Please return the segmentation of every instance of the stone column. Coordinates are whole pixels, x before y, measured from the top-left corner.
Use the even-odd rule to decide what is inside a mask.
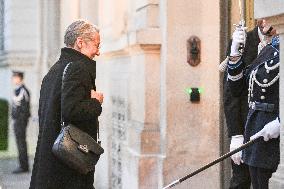
[[[264,18],[276,28],[280,36],[280,59],[281,63],[280,70],[280,86],[282,86],[284,82],[284,50],[283,46],[284,42],[284,4],[283,0],[255,0],[255,17],[258,18]],[[278,167],[277,171],[275,172],[270,180],[270,187],[268,188],[275,189],[284,188],[284,130],[283,126],[284,114],[284,91],[283,87],[279,87],[280,105],[280,117],[281,121],[280,146],[280,164]]]
[[[60,1],[54,0],[45,0],[40,2],[40,56],[40,65],[38,68],[41,77],[42,77],[46,74],[48,70],[55,62],[58,59],[60,52]],[[41,78],[38,80],[41,81]]]

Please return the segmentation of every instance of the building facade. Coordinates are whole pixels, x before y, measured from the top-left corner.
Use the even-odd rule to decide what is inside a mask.
[[[34,0],[25,1],[12,0],[0,0],[0,61],[0,97],[10,99],[12,88],[10,80],[11,70],[15,69],[25,71],[27,86],[31,89],[33,109],[33,117],[28,131],[30,148],[30,155],[34,153],[38,129],[37,120],[37,111],[39,92],[41,81],[50,67],[57,59],[63,44],[64,29],[73,21],[80,18],[89,20],[100,27],[102,46],[101,55],[97,60],[97,89],[103,92],[105,96],[102,115],[100,119],[102,144],[105,149],[105,153],[98,164],[95,186],[101,189],[157,189],[183,176],[216,158],[228,151],[228,140],[226,136],[222,106],[222,76],[218,70],[218,65],[224,57],[227,42],[229,38],[233,23],[237,23],[239,19],[239,12],[236,0],[227,1],[151,0]],[[185,182],[175,188],[227,188],[230,175],[229,160],[216,165]],[[196,35],[200,40],[200,63],[196,66],[188,65],[188,57],[194,49],[188,47],[187,39]],[[253,28],[253,0],[245,1],[243,10],[246,14],[246,19],[249,26]],[[199,102],[192,104],[187,90],[192,87],[202,89]],[[9,149],[6,153],[0,152],[1,156],[15,156],[15,147],[11,138]]]

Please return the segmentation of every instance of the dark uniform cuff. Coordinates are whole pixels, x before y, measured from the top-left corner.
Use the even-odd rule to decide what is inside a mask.
[[[242,78],[243,77],[243,73],[244,65],[242,58],[236,63],[229,62],[228,65],[228,79],[232,81],[236,81]]]

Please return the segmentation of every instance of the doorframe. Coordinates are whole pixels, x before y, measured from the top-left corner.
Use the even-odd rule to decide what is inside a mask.
[[[220,61],[224,60],[226,56],[227,46],[229,42],[230,38],[230,28],[231,23],[230,10],[231,5],[230,1],[226,0],[220,0],[220,54]],[[223,79],[224,75],[220,72],[219,78],[220,84],[219,93],[220,91],[220,104],[219,109],[220,107],[219,115],[220,125],[219,130],[220,128],[220,156],[229,151],[229,141],[226,124],[224,113],[223,98]],[[229,188],[230,181],[231,175],[231,161],[230,159],[226,159],[220,163],[220,183],[221,189],[224,189]]]

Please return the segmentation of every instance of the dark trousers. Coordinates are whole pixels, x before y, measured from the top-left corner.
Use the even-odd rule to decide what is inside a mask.
[[[246,164],[237,165],[232,161],[231,160],[232,170],[232,176],[230,182],[230,189],[250,189],[251,183],[249,168]]]
[[[271,177],[273,172],[275,172],[274,170],[270,169],[259,168],[250,166],[249,167],[253,189],[268,189],[269,187],[269,180]]]
[[[14,130],[16,139],[17,149],[18,147],[19,163],[21,168],[26,170],[29,169],[28,158],[27,151],[26,134],[26,130],[28,122],[28,118],[17,118],[19,119],[14,119]]]

